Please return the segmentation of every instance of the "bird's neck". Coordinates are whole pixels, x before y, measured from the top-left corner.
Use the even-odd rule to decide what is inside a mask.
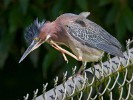
[[[66,44],[67,38],[65,32],[66,32],[61,24],[62,23],[59,23],[55,21],[50,24],[52,24],[51,27],[52,25],[51,30],[52,30],[51,39],[56,42]]]

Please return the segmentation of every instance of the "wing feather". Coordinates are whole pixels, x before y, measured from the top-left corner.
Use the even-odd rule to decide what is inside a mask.
[[[121,45],[118,40],[114,37],[112,36],[101,27],[93,22],[90,21],[86,19],[84,22],[86,25],[86,27],[84,27],[81,25],[79,24],[81,23],[72,22],[67,25],[66,31],[74,38],[79,41],[83,44],[88,46],[94,48],[105,51],[106,52],[116,56],[123,57],[123,55],[121,49]]]
[[[117,47],[120,48],[122,47],[118,40],[107,32],[107,31],[102,28],[102,27],[91,21],[89,21],[91,25],[91,27],[95,27],[97,30],[97,34],[99,34],[104,38],[108,41],[107,42],[111,43]]]

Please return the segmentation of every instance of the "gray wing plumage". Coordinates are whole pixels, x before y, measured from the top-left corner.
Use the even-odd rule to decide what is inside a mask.
[[[114,37],[110,35],[110,34],[101,27],[95,23],[86,19],[82,19],[82,20],[78,21],[76,21],[80,19],[78,19],[74,22],[69,23],[66,27],[67,27],[66,30],[72,37],[79,41],[83,44],[88,46],[94,48],[105,51],[106,52],[116,56],[123,57],[123,54],[121,50],[121,45],[118,40]],[[75,22],[80,22],[82,21],[82,23],[85,23],[86,26],[81,25],[83,24],[78,23]]]

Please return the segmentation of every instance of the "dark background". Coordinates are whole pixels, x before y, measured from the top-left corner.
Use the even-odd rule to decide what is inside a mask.
[[[0,100],[13,100],[22,99],[25,94],[29,93],[31,98],[34,90],[38,88],[40,95],[42,90],[42,85],[48,82],[49,84],[47,90],[51,89],[53,86],[53,79],[57,76],[59,76],[60,81],[64,71],[68,70],[68,76],[71,75],[71,68],[77,65],[79,69],[81,62],[76,61],[70,57],[67,56],[70,62],[67,64],[64,60],[61,54],[53,48],[48,44],[44,44],[37,49],[29,55],[23,62],[19,64],[18,62],[24,52],[28,46],[23,37],[25,28],[29,25],[38,17],[40,21],[44,19],[51,21],[55,20],[61,14],[70,12],[72,13],[79,14],[80,12],[87,11],[92,12],[88,18],[101,26],[114,36],[121,42],[123,46],[123,50],[125,50],[125,43],[126,39],[131,38],[133,31],[133,0],[4,0],[0,2]]]

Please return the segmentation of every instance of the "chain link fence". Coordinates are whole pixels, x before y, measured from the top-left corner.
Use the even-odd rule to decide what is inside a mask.
[[[75,74],[76,66],[72,69],[72,76],[67,79],[66,80],[67,72],[63,74],[63,80],[62,84],[58,85],[57,86],[58,78],[57,76],[54,80],[54,88],[46,92],[46,89],[48,84],[47,82],[44,86],[43,84],[43,90],[42,95],[38,96],[37,97],[38,88],[35,92],[34,90],[34,95],[33,100],[69,100],[67,99],[76,100],[100,100],[106,99],[115,100],[133,100],[133,48],[129,49],[130,44],[133,42],[133,40],[130,40],[130,38],[127,42],[127,50],[128,51],[124,52],[124,58],[115,57],[111,59],[109,54],[108,56],[108,61],[104,62],[100,61],[100,64],[95,65],[92,67],[88,69],[85,69],[82,75],[79,75]],[[29,95],[28,93],[25,97],[24,95],[24,100],[28,100]]]

